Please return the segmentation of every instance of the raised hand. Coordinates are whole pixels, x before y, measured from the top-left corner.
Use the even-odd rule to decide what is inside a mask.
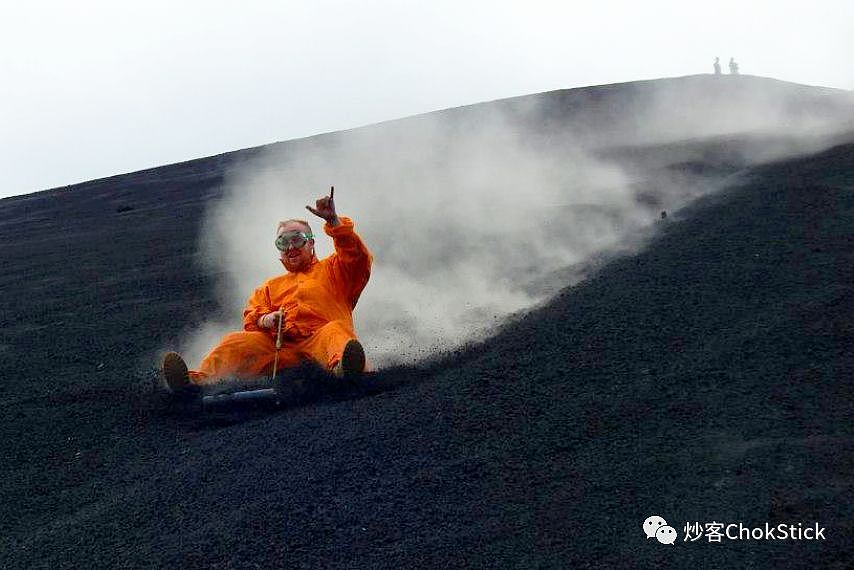
[[[320,198],[316,201],[315,208],[307,205],[306,208],[313,214],[323,219],[332,226],[337,226],[339,222],[334,203],[334,186],[331,186],[330,195],[325,197]]]

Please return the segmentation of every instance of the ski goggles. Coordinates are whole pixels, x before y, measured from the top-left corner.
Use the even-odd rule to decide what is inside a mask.
[[[276,238],[275,243],[276,248],[281,251],[286,251],[289,249],[294,248],[298,249],[304,247],[309,240],[313,238],[313,234],[297,231],[290,231],[288,232],[284,232]]]

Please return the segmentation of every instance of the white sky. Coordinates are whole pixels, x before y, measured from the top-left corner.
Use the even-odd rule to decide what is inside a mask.
[[[772,2],[711,1],[579,2],[534,0],[330,1],[86,1],[0,0],[0,198],[218,153],[482,101],[563,88],[710,72],[715,55],[720,57],[725,69],[730,56],[735,56],[743,73],[854,90],[854,1]]]

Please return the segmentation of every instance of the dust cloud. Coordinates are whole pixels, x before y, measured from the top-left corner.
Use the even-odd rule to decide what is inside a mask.
[[[205,323],[184,345],[190,363],[195,365],[225,331],[240,329],[244,301],[256,286],[283,271],[273,244],[277,221],[295,217],[308,219],[317,237],[316,249],[319,259],[332,252],[331,239],[322,233],[322,222],[304,209],[334,186],[338,214],[354,218],[356,230],[376,256],[371,279],[354,314],[357,332],[375,366],[414,361],[490,333],[511,314],[531,307],[585,276],[584,269],[568,273],[565,268],[580,267],[602,252],[640,247],[662,208],[673,212],[694,198],[719,188],[725,177],[670,166],[701,156],[708,160],[708,149],[665,145],[666,141],[723,135],[745,124],[723,108],[703,109],[699,118],[686,111],[686,95],[653,89],[642,93],[618,93],[606,104],[607,94],[583,93],[573,105],[544,103],[541,96],[462,108],[274,145],[228,175],[224,197],[210,208],[199,245],[210,270],[220,277],[219,294],[226,319]],[[780,116],[788,107],[757,95],[756,102],[739,102],[737,110],[744,114],[744,105],[758,105],[764,112],[749,128],[786,125]],[[749,144],[737,150],[739,165],[756,160]],[[808,118],[800,117],[795,126],[811,125]],[[648,151],[625,152],[626,147]]]

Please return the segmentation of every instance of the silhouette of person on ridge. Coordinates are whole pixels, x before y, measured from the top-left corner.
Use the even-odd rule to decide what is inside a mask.
[[[733,75],[738,75],[739,73],[739,66],[732,56],[729,62],[729,66],[730,74]]]
[[[721,66],[719,61],[719,57],[716,57],[714,63],[714,74],[716,75],[720,75],[721,73]]]

